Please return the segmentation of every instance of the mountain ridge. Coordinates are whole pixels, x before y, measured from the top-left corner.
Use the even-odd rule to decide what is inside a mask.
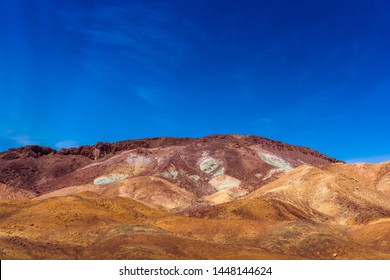
[[[17,148],[13,148],[0,152],[0,157],[7,159],[14,159],[18,157],[14,154],[19,152],[22,156],[29,157],[37,157],[50,154],[73,155],[81,155],[93,159],[101,158],[112,153],[114,154],[123,151],[139,148],[161,148],[174,145],[187,144],[191,142],[196,143],[200,143],[211,140],[222,140],[226,139],[233,140],[237,140],[243,137],[248,143],[274,146],[283,149],[290,149],[299,150],[305,153],[315,155],[328,160],[331,162],[343,162],[343,161],[330,157],[313,149],[303,146],[292,144],[283,143],[283,142],[260,136],[252,135],[224,134],[215,134],[198,138],[184,137],[158,137],[124,140],[113,142],[98,142],[94,145],[82,145],[75,147],[55,149],[48,146],[32,145],[28,145]]]

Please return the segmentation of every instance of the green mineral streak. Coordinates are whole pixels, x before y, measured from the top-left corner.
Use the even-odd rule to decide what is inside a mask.
[[[278,168],[286,170],[290,170],[294,168],[286,161],[282,159],[272,155],[269,155],[265,154],[260,156],[262,160],[263,160],[269,164]]]
[[[120,174],[116,174],[118,175],[103,176],[95,179],[94,182],[95,185],[104,185],[119,181],[126,179],[128,176],[129,175]]]
[[[214,160],[206,160],[200,164],[200,168],[203,172],[208,173],[208,174],[212,172],[218,167],[218,163]]]
[[[225,170],[223,166],[222,168],[218,170],[214,173],[214,177],[216,177],[220,175],[224,175],[225,174]]]
[[[178,171],[174,170],[175,171],[165,171],[162,173],[160,174],[164,177],[170,179],[177,179],[178,173],[179,175]]]

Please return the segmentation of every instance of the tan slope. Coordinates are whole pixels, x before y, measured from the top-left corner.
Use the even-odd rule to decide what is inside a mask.
[[[142,176],[140,177],[130,178],[104,185],[95,185],[91,184],[78,186],[73,186],[61,189],[41,196],[37,198],[38,200],[45,199],[52,197],[56,197],[67,196],[87,191],[93,192],[108,197],[125,197],[130,198],[155,208],[168,210],[183,209],[190,207],[196,200],[195,196],[191,193],[162,178],[154,176]]]
[[[12,216],[12,219],[3,219],[0,221],[1,225],[7,225],[11,228],[20,225],[21,228],[27,228],[34,219],[37,223],[33,227],[44,227],[47,225],[66,227],[68,222],[74,226],[77,225],[87,227],[95,222],[107,223],[118,222],[125,222],[132,223],[148,221],[154,217],[161,217],[171,215],[166,212],[156,210],[136,201],[130,199],[118,197],[109,198],[90,192],[87,192],[76,195],[50,198],[42,200],[19,201],[17,200],[2,200],[0,206],[1,215],[5,217]]]
[[[368,176],[363,176],[361,172],[361,165],[334,164],[336,165],[320,168],[306,165],[299,167],[277,180],[250,194],[247,198],[266,199],[276,199],[291,204],[307,213],[314,211],[324,215],[331,222],[335,222],[340,224],[355,223],[363,223],[383,217],[390,216],[390,194],[382,189],[387,190],[375,182],[382,178],[377,175],[381,173],[375,173],[376,169],[383,170],[383,166],[368,166]]]
[[[245,248],[235,243],[227,245],[224,240],[215,243],[209,238],[198,238],[182,234],[170,225],[176,225],[185,228],[186,224],[191,225],[192,219],[175,216],[166,212],[156,210],[129,199],[117,197],[109,198],[100,196],[93,193],[83,193],[75,196],[58,197],[32,201],[4,200],[0,201],[0,243],[1,247],[0,254],[1,259],[129,259],[275,259],[294,258],[293,256],[276,254],[254,247]],[[207,221],[202,221],[205,230],[210,230],[210,238],[212,232],[218,229],[227,236],[232,226],[221,229],[221,223],[207,226]],[[238,232],[243,227],[235,227]]]
[[[238,211],[236,219],[203,219],[180,216],[156,210],[128,198],[100,196],[94,193],[81,193],[77,195],[35,200],[0,200],[0,259],[189,259],[298,259],[302,258],[321,259],[390,259],[389,249],[386,245],[388,234],[388,226],[384,220],[360,226],[343,226],[335,224],[322,224],[310,221],[295,220],[291,222],[286,222],[275,220],[262,221],[248,218],[239,218],[243,215]],[[280,205],[272,208],[272,204],[262,208],[275,212],[278,218],[281,210],[286,216],[291,210]],[[295,213],[292,218],[298,218]]]
[[[240,259],[244,260],[251,259],[296,259],[297,257],[285,254],[276,254],[271,252],[267,252],[258,248],[247,248],[239,246],[214,243],[210,242],[179,237],[169,233],[154,234],[146,233],[141,233],[137,234],[124,234],[109,237],[88,247],[83,253],[83,258],[90,259],[145,259],[149,260],[164,259],[170,259],[175,260],[182,259],[186,260],[209,259],[217,260]]]
[[[368,224],[364,226],[355,227],[349,234],[352,239],[361,244],[370,244],[375,250],[380,251],[385,251],[390,252],[390,218],[384,218]]]
[[[101,194],[108,196],[118,196],[131,198],[153,207],[156,207],[168,210],[181,209],[191,206],[195,201],[195,196],[191,193],[164,179],[154,176],[147,176],[143,177],[132,178],[114,183],[103,190]]]
[[[288,202],[271,198],[263,198],[259,199],[253,198],[247,198],[241,199],[232,202],[216,205],[197,208],[189,211],[189,216],[196,217],[213,219],[234,220],[242,220],[240,219],[267,222],[277,222],[303,220],[317,220],[322,221],[327,220],[325,216],[317,212],[310,209],[306,209],[307,211]]]
[[[59,197],[36,201],[0,200],[0,239],[2,259],[41,258],[58,259],[69,258],[74,259],[79,257],[80,253],[96,242],[103,229],[123,225],[135,225],[140,224],[149,225],[156,219],[170,214],[155,210],[135,201],[121,197],[109,198],[99,196],[93,193],[83,193],[76,196]]]
[[[45,200],[49,198],[63,197],[68,196],[74,195],[85,192],[90,192],[98,194],[101,194],[102,190],[102,187],[91,184],[87,184],[85,185],[71,186],[54,191],[45,194],[38,197],[34,198],[34,200]]]
[[[349,224],[366,223],[370,221],[390,216],[390,195],[388,191],[389,163],[375,165],[360,165],[334,164],[322,167],[303,165],[289,172],[285,175],[242,198],[232,202],[198,209],[191,212],[192,216],[226,219],[247,219],[268,221],[281,221],[310,220],[320,222],[343,224]]]
[[[382,163],[376,164],[361,163],[349,164],[332,164],[327,166],[321,167],[326,170],[349,178],[356,181],[361,185],[364,185],[364,187],[375,191],[379,191],[386,195],[390,195],[390,161]]]
[[[0,199],[30,199],[35,197],[37,195],[36,194],[30,191],[5,185],[0,183]]]
[[[259,244],[259,248],[268,251],[280,254],[292,254],[302,257],[312,259],[390,259],[390,252],[389,248],[378,248],[372,240],[367,239],[367,243],[363,238],[353,237],[348,233],[356,227],[348,226],[343,226],[335,224],[318,223],[309,221],[295,221],[282,223],[276,226],[264,236]],[[384,236],[373,233],[372,237],[376,236],[381,242],[385,242]],[[363,230],[366,226],[360,226]]]

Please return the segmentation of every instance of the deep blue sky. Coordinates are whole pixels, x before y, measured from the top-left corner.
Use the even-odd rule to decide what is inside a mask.
[[[332,1],[248,1],[177,0],[173,1],[98,1],[0,0],[0,150],[31,144],[47,145],[57,148],[108,141],[161,136],[177,136],[198,137],[218,133],[256,134],[286,142],[310,147],[337,158],[350,161],[358,159],[372,162],[390,159],[390,1]]]

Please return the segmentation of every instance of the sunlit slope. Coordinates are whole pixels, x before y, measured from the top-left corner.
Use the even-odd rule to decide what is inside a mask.
[[[165,179],[154,176],[141,176],[139,177],[126,179],[102,186],[92,184],[68,187],[48,193],[35,199],[38,200],[46,199],[52,197],[58,197],[76,194],[86,191],[93,192],[108,197],[125,197],[130,198],[155,208],[174,211],[176,209],[181,209],[190,207],[196,201],[196,197],[191,193],[182,188],[181,188]]]
[[[190,217],[157,210],[128,198],[116,197],[110,198],[89,192],[76,195],[34,200],[1,200],[0,205],[0,242],[1,246],[0,257],[4,259],[287,259],[390,259],[390,249],[388,243],[389,228],[387,219],[383,218],[367,224],[355,225],[342,225],[316,222],[298,215],[284,207],[284,215],[264,215],[262,220],[255,210],[251,215],[242,215],[242,212],[226,211],[221,216],[222,206],[235,206],[238,202],[215,206],[208,210],[210,215],[202,217]],[[280,206],[257,204],[257,211],[280,211]],[[259,199],[241,200],[241,207],[246,207]],[[228,213],[236,213],[236,216],[229,216]],[[211,210],[217,211],[212,215]]]
[[[380,165],[365,165],[368,173],[375,173],[369,177],[361,174],[361,164],[352,165],[342,164],[329,165],[329,166],[322,168],[304,165],[299,167],[277,180],[250,194],[247,198],[263,200],[276,200],[288,205],[292,205],[305,213],[313,220],[317,221],[344,224],[366,223],[379,218],[390,216],[390,193],[386,187],[385,181],[389,171],[389,163],[385,163]]]
[[[1,259],[237,259],[273,259],[294,258],[293,256],[276,254],[254,247],[243,250],[239,244],[226,245],[226,242],[216,242],[207,238],[198,238],[194,236],[186,236],[179,230],[165,226],[168,219],[170,225],[177,225],[184,226],[182,218],[163,211],[159,211],[127,198],[114,197],[108,198],[92,193],[84,193],[74,196],[65,196],[34,201],[26,200],[3,200],[0,204],[0,240],[1,248],[0,255]],[[188,225],[192,223],[192,218],[185,218]],[[211,225],[211,231],[219,225]],[[203,221],[203,226],[207,227],[207,221]],[[227,227],[225,234],[229,235]]]

